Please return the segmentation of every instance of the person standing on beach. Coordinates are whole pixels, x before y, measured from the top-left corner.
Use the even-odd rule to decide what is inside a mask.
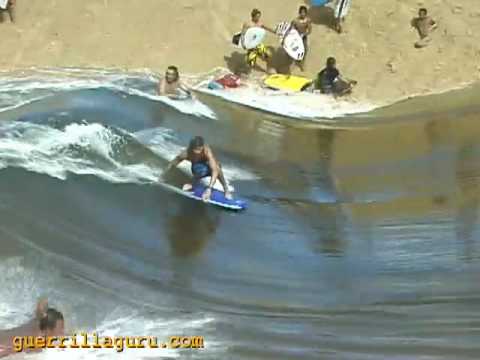
[[[246,60],[250,68],[254,68],[256,64],[257,59],[260,58],[266,62],[267,66],[267,72],[269,65],[269,60],[271,59],[272,55],[266,46],[262,43],[255,48],[247,51]],[[274,34],[275,34],[275,31],[268,27],[264,25],[261,19],[262,12],[257,9],[253,9],[251,13],[251,20],[248,22],[243,24],[242,31],[242,36],[249,29],[253,27],[259,27],[264,29]]]
[[[7,12],[8,12],[10,19],[10,20],[13,24],[15,21],[15,12],[16,0],[7,0],[6,5],[5,3],[5,8],[0,7],[0,22],[3,22],[4,20],[4,13]]]
[[[426,8],[419,9],[418,17],[414,18],[411,23],[412,27],[414,27],[417,31],[421,39],[414,44],[415,48],[422,48],[428,46],[431,40],[430,33],[437,28],[437,24],[432,18],[428,16],[428,13]]]
[[[292,21],[292,28],[296,29],[302,38],[305,50],[305,55],[303,60],[296,62],[302,72],[304,71],[304,65],[305,59],[308,49],[308,43],[307,39],[309,34],[310,36],[312,29],[312,22],[308,15],[308,10],[306,6],[300,6],[299,8],[298,17]]]
[[[345,18],[348,13],[351,4],[351,0],[338,0],[337,6],[335,12],[335,19],[334,26],[335,30],[339,33],[343,33],[343,24],[345,20]]]
[[[158,88],[158,94],[164,96],[168,96],[174,98],[178,98],[187,96],[191,96],[191,94],[187,87],[181,83],[178,68],[172,65],[167,68],[164,78],[159,81]]]

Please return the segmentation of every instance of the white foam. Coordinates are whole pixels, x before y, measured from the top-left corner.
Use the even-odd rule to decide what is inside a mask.
[[[296,118],[315,120],[336,118],[351,114],[363,113],[375,109],[377,106],[371,104],[344,100],[345,99],[336,99],[331,96],[312,93],[293,93],[283,92],[251,86],[247,86],[231,89],[214,90],[208,89],[207,85],[209,81],[203,81],[196,89],[201,92],[222,98],[228,101],[280,115]]]
[[[197,99],[179,100],[172,100],[167,97],[156,95],[156,78],[152,72],[131,73],[86,69],[75,69],[47,70],[37,69],[26,74],[5,74],[1,79],[0,93],[4,94],[0,107],[0,111],[6,111],[40,99],[58,92],[85,89],[104,88],[139,96],[164,103],[183,113],[215,119],[215,112]],[[130,84],[136,81],[143,82],[148,81],[153,82],[149,91],[141,90]],[[13,99],[8,97],[8,93],[17,92],[17,98]],[[43,91],[45,95],[39,96],[38,93]]]
[[[35,124],[14,122],[1,125],[0,129],[7,135],[0,139],[0,168],[11,166],[19,166],[31,171],[47,174],[53,177],[65,180],[69,173],[85,175],[94,175],[111,182],[139,182],[152,181],[158,177],[160,170],[152,168],[144,164],[136,164],[124,165],[114,160],[113,146],[117,143],[122,141],[122,137],[115,134],[109,129],[100,124],[70,124],[62,130]],[[73,148],[93,154],[102,160],[100,164],[86,158],[79,157],[77,153],[70,151]]]

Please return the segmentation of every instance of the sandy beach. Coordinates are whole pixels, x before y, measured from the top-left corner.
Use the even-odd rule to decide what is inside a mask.
[[[176,63],[183,73],[193,74],[207,72],[216,67],[235,68],[243,59],[242,52],[230,45],[231,37],[249,17],[251,9],[255,7],[262,10],[265,23],[272,26],[281,21],[292,19],[303,2],[286,0],[245,0],[238,2],[227,0],[150,0],[134,1],[112,0],[28,0],[17,0],[17,24],[10,24],[7,19],[1,26],[3,33],[0,68],[6,70],[34,67],[86,67],[132,69],[146,68],[163,73],[165,66]],[[345,76],[358,80],[359,84],[355,91],[355,98],[378,103],[390,102],[413,95],[437,92],[462,86],[480,79],[480,13],[477,0],[454,1],[376,0],[366,1],[354,0],[345,25],[345,32],[339,35],[332,28],[332,11],[328,8],[314,8],[310,14],[315,24],[310,39],[311,50],[306,63],[306,76],[313,76],[323,67],[326,56],[336,56],[340,70]],[[440,25],[429,48],[418,50],[412,46],[418,38],[416,31],[410,27],[410,21],[421,5],[427,7],[431,15]],[[268,45],[278,46],[278,39],[271,34],[268,39]],[[293,73],[302,74],[295,67]],[[281,53],[276,58],[281,60]]]

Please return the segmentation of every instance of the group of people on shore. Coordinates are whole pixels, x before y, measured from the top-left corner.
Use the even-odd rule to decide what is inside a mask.
[[[357,82],[342,77],[336,65],[336,59],[333,57],[329,57],[326,62],[326,66],[317,75],[313,82],[314,88],[324,94],[332,94],[336,96],[340,96],[350,93]],[[300,61],[294,62],[300,69],[303,73],[305,60],[309,49],[308,37],[312,34],[312,20],[309,16],[307,7],[303,5],[299,7],[298,14],[290,23],[290,29],[295,29],[301,37],[305,50],[304,58]],[[413,18],[410,25],[417,30],[420,38],[414,45],[417,48],[422,48],[427,46],[431,41],[430,33],[437,28],[437,23],[429,16],[426,8],[421,8],[418,13],[418,17]],[[169,66],[164,78],[160,81],[158,91],[160,95],[167,95],[177,97],[179,92],[190,94],[186,86],[181,83],[178,70],[176,66]],[[275,72],[271,64],[272,52],[263,42],[256,47],[247,51],[245,57],[245,61],[250,69],[256,68],[258,59],[263,60],[266,64],[265,72],[270,74]],[[264,24],[262,20],[262,12],[258,9],[251,10],[251,16],[250,21],[243,23],[241,36],[249,29],[253,27],[262,28],[268,32],[276,35],[276,30]],[[335,24],[335,29],[341,33],[343,19],[336,19]]]

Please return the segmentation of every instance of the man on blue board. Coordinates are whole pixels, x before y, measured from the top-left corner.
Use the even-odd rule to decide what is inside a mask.
[[[203,137],[199,136],[195,136],[191,140],[187,149],[183,151],[170,162],[165,171],[165,173],[175,166],[179,165],[182,161],[187,160],[191,162],[191,167],[194,183],[196,183],[206,177],[210,177],[210,182],[202,197],[205,201],[210,199],[212,188],[218,178],[224,189],[226,199],[232,199],[232,196],[230,192],[220,164],[215,158],[211,149],[208,145],[205,144]],[[193,184],[185,184],[182,190],[189,191],[193,189]]]

